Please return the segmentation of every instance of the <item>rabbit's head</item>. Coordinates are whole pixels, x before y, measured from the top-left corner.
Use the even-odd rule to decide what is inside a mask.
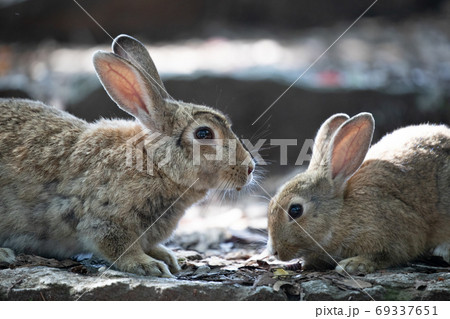
[[[344,198],[347,182],[350,178],[360,167],[370,146],[374,128],[374,119],[369,113],[362,113],[350,119],[344,114],[337,114],[328,119],[321,127],[316,136],[311,161],[307,170],[286,183],[271,201],[269,205],[268,217],[269,239],[268,250],[282,260],[288,260],[298,257],[306,257],[315,251],[321,250],[320,245],[325,249],[333,246],[334,232],[339,225],[339,215],[344,204]]]
[[[136,118],[142,125],[143,138],[147,156],[147,165],[150,161],[157,167],[157,172],[166,176],[177,184],[189,186],[195,182],[194,189],[205,190],[213,188],[226,189],[239,188],[251,182],[255,163],[252,158],[231,129],[230,120],[220,112],[209,107],[176,101],[168,94],[153,62],[148,52],[142,43],[128,35],[119,35],[112,44],[113,53],[99,51],[94,54],[93,60],[98,77],[112,100],[121,108]]]

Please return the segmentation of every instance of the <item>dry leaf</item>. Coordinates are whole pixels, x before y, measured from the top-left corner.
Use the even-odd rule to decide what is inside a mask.
[[[221,267],[230,265],[233,262],[217,257],[218,256],[214,256],[210,257],[203,260],[206,261],[209,266],[214,267]]]
[[[179,261],[181,259],[193,261],[191,260],[200,260],[204,257],[201,254],[195,251],[189,250],[178,250],[180,251],[176,251],[175,253]]]
[[[71,267],[69,270],[74,273],[83,274],[88,274],[88,269],[83,265],[79,265],[77,266]]]
[[[302,264],[299,262],[298,262],[291,264],[287,264],[285,267],[286,270],[297,271],[303,270],[302,269]]]
[[[241,250],[237,250],[239,251],[233,251],[228,253],[223,257],[227,260],[248,260],[250,257],[249,253],[245,251]]]
[[[294,271],[290,270],[286,270],[283,268],[275,268],[273,274],[275,277],[282,276],[293,276],[298,274]]]
[[[277,268],[273,273],[273,274],[275,277],[282,276],[289,276],[290,274],[289,272],[281,268]]]
[[[428,283],[429,282],[423,281],[416,281],[415,285],[415,289],[419,290],[423,290],[427,287]]]
[[[292,285],[292,283],[285,281],[276,281],[274,285],[273,286],[273,290],[277,292],[280,290],[283,285]]]
[[[269,263],[265,262],[267,261],[261,260],[256,260],[257,263],[260,268],[265,269],[269,269],[270,267]]]
[[[270,272],[266,272],[258,277],[255,281],[253,285],[253,288],[260,286],[272,286],[277,280],[272,277],[272,273]]]

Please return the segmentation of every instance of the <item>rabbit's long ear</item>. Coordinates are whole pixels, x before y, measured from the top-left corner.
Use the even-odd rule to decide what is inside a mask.
[[[314,143],[311,161],[308,167],[309,170],[314,170],[318,169],[326,164],[330,143],[331,138],[340,125],[349,119],[349,116],[346,114],[340,113],[332,116],[325,121],[320,128],[314,140]]]
[[[98,51],[93,56],[94,66],[97,74],[103,86],[111,98],[119,107],[133,116],[150,129],[156,131],[162,131],[165,121],[164,117],[169,115],[166,104],[159,92],[147,79],[140,70],[124,59],[113,53]]]
[[[151,83],[156,87],[161,95],[165,98],[169,98],[169,97],[155,65],[148,52],[144,45],[136,39],[130,36],[122,34],[116,37],[113,42],[112,47],[113,52],[120,56],[134,65],[142,69],[142,71],[149,81]]]
[[[333,136],[328,156],[329,162],[329,169],[333,182],[338,189],[342,189],[346,182],[360,167],[369,149],[372,140],[375,123],[371,113],[361,113],[343,123]]]

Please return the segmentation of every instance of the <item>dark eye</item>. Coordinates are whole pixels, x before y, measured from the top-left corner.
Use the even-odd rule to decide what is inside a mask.
[[[299,217],[303,214],[303,206],[300,204],[292,204],[289,209],[288,213],[291,218],[294,219],[298,218]]]
[[[210,128],[206,127],[200,127],[202,128],[198,128],[195,132],[195,138],[198,139],[213,139],[214,137],[213,131]]]

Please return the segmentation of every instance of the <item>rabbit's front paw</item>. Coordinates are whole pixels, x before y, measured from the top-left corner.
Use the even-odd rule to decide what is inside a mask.
[[[172,273],[176,273],[180,271],[181,267],[179,266],[177,258],[173,252],[167,248],[162,245],[158,245],[153,247],[152,247],[146,251],[146,253],[156,259],[164,261],[169,267],[169,268]]]
[[[14,251],[8,248],[0,248],[0,262],[11,264],[15,261],[16,257]]]
[[[446,262],[450,264],[450,242],[446,242],[437,246],[433,251],[433,255],[437,256],[441,256]]]
[[[145,260],[141,261],[140,259],[139,261],[130,259],[129,260],[118,263],[118,268],[122,271],[133,273],[139,275],[152,276],[159,277],[172,278],[174,277],[169,270],[168,266],[163,262],[150,257],[146,256]]]
[[[335,269],[338,273],[343,274],[370,273],[375,271],[376,267],[376,263],[364,257],[360,256],[348,258],[339,262]]]

